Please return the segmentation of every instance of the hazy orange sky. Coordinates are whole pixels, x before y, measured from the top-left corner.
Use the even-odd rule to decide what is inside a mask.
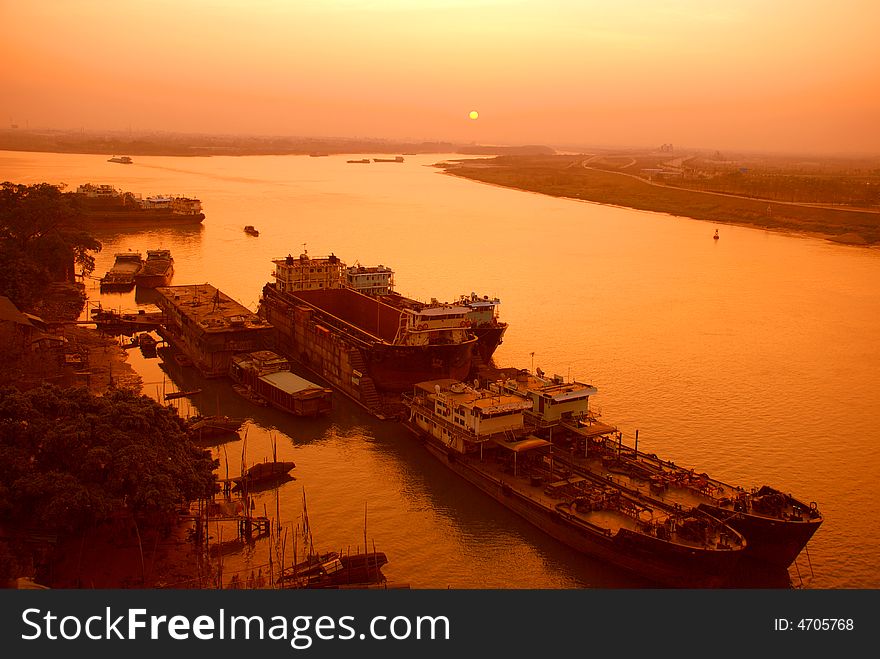
[[[56,0],[0,0],[1,124],[40,127],[390,138],[566,145],[656,145],[660,143],[730,149],[880,153],[880,2],[869,0],[612,1],[608,0]],[[481,116],[475,121],[467,117],[474,108]]]

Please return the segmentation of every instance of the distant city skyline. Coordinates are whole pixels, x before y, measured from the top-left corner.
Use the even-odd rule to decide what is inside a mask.
[[[880,4],[864,0],[718,3],[688,0],[666,3],[628,1],[614,6],[593,0],[428,0],[363,0],[222,2],[157,0],[52,2],[40,0],[30,3],[2,3],[0,32],[8,65],[1,73],[6,127],[224,134],[551,145],[644,146],[671,143],[677,147],[799,153],[880,153],[880,66],[880,42],[873,33],[880,22]]]

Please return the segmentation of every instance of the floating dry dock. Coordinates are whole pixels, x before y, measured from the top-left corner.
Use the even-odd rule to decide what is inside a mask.
[[[158,298],[156,303],[165,315],[166,323],[160,332],[166,340],[188,356],[206,377],[222,377],[228,375],[233,354],[260,350],[271,344],[274,336],[274,328],[249,310],[209,284],[157,287]]]

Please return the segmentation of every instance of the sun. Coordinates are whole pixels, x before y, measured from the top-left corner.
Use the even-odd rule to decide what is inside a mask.
[[[468,116],[471,120],[475,120],[479,118],[479,113],[475,110],[473,110],[469,112]]]

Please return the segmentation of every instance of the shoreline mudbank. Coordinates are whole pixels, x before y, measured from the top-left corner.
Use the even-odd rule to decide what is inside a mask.
[[[698,191],[653,184],[633,176],[579,166],[578,159],[551,164],[545,159],[539,162],[526,158],[504,158],[492,160],[443,162],[436,165],[449,175],[496,186],[562,198],[672,215],[720,224],[733,225],[787,233],[807,235],[850,246],[873,247],[880,245],[880,212],[797,204]]]

